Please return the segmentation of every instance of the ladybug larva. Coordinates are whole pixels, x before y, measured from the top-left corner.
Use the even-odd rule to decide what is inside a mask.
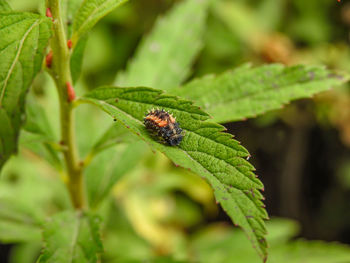
[[[155,109],[157,110],[152,109],[144,118],[144,124],[148,130],[162,138],[165,142],[171,146],[179,145],[183,138],[182,130],[174,117],[170,114],[162,109],[163,110]]]

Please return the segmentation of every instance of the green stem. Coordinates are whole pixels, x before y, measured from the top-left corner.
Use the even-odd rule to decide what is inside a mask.
[[[67,185],[74,207],[79,210],[85,207],[84,189],[82,169],[80,165],[75,139],[74,120],[72,103],[69,101],[67,91],[67,83],[72,83],[72,79],[70,71],[70,52],[67,46],[67,41],[62,20],[60,13],[60,5],[59,0],[46,0],[46,6],[51,10],[53,21],[53,28],[54,34],[50,44],[53,53],[53,57],[51,69],[51,74],[53,77],[58,91],[60,108],[61,139],[61,143],[65,146],[63,151],[68,177]]]

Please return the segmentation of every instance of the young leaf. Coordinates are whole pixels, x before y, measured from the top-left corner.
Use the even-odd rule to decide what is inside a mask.
[[[10,6],[6,0],[0,0],[0,12],[8,12],[12,11],[11,7]]]
[[[51,19],[34,14],[24,13],[0,13],[0,109],[0,168],[9,157],[17,148],[17,142],[19,131],[23,121],[25,96],[32,81],[36,74],[41,68],[44,50],[48,42],[50,34]]]
[[[95,144],[92,149],[92,153],[97,153],[107,148],[114,146],[118,143],[126,142],[130,143],[135,141],[135,137],[134,135],[130,136],[130,133],[127,128],[126,128],[121,124],[117,122],[110,127],[106,130],[106,131],[99,139]]]
[[[234,140],[230,134],[224,133],[224,127],[215,123],[205,121],[209,118],[207,114],[194,105],[189,101],[165,94],[161,91],[149,88],[120,88],[107,87],[94,90],[81,99],[84,102],[95,104],[112,116],[144,140],[152,147],[162,152],[176,164],[192,170],[206,179],[212,187],[217,200],[229,215],[235,224],[241,226],[248,236],[261,257],[266,258],[265,224],[263,220],[267,218],[267,213],[263,207],[262,196],[259,191],[263,186],[253,173],[254,168],[244,158],[249,156],[247,150]],[[179,146],[171,147],[157,142],[149,133],[143,124],[143,118],[150,109],[159,107],[169,111],[176,117],[185,134],[183,140]]]
[[[86,168],[86,183],[90,206],[95,207],[107,196],[109,192],[118,180],[135,166],[142,157],[144,151],[143,142],[136,142],[122,150],[118,149],[112,148],[101,153],[93,159],[92,163]]]
[[[26,131],[42,136],[46,141],[53,141],[58,140],[56,139],[51,126],[44,110],[42,106],[37,102],[33,96],[28,96],[27,100],[26,109],[26,116],[27,116],[25,124],[23,127]]]
[[[82,67],[84,53],[88,38],[86,36],[81,39],[80,40],[74,48],[73,51],[70,61],[70,65],[73,83],[76,83],[80,75]]]
[[[273,64],[253,68],[248,65],[244,65],[232,71],[227,72],[217,76],[209,75],[192,81],[180,88],[171,89],[171,93],[197,102],[205,110],[211,115],[214,116],[214,120],[221,123],[225,122],[241,120],[247,118],[253,117],[271,110],[278,109],[292,100],[310,97],[316,93],[330,89],[331,87],[339,85],[349,80],[349,76],[345,75],[335,74],[321,66],[309,66],[301,65],[288,67],[278,64]]]
[[[76,14],[74,19],[73,26],[73,34],[72,39],[75,44],[85,33],[87,33],[99,20],[117,7],[126,2],[128,0],[84,0]]]
[[[176,5],[165,17],[157,21],[151,34],[144,39],[139,47],[135,57],[128,66],[126,71],[118,76],[115,83],[119,86],[156,86],[160,89],[165,90],[178,85],[189,75],[192,63],[202,46],[201,38],[205,27],[206,17],[209,1],[207,0],[186,0]]]
[[[59,171],[62,171],[64,166],[61,158],[58,151],[61,147],[56,142],[48,141],[40,135],[26,131],[27,130],[22,130],[20,136],[19,143],[21,147],[25,149],[30,151],[39,157],[40,157],[49,163],[53,167]]]
[[[87,214],[80,214],[73,211],[67,211],[54,215],[51,219],[44,227],[43,235],[45,244],[43,251],[39,259],[40,263],[50,262],[61,263],[71,262],[74,263],[86,263],[84,262],[94,263],[98,262],[98,254],[102,252],[102,244],[100,239],[99,228],[100,219],[98,217]]]
[[[60,158],[57,149],[53,146],[59,141],[54,134],[51,126],[44,110],[36,100],[30,96],[29,95],[27,99],[26,110],[26,122],[21,133],[20,138],[20,145],[24,146],[39,156],[42,157],[59,170],[62,170],[63,165]]]
[[[73,20],[83,0],[62,0],[61,3],[62,17],[64,22],[66,26],[66,30],[67,38],[70,39],[72,35],[73,27]]]

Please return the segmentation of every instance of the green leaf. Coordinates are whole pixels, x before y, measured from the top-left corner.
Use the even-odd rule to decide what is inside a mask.
[[[100,238],[99,229],[100,219],[95,216],[87,214],[82,214],[72,211],[65,211],[52,217],[49,222],[45,225],[43,234],[45,245],[42,254],[39,259],[40,263],[48,262],[63,263],[69,262],[76,263],[82,263],[86,262],[93,263],[98,261],[98,254],[102,252],[102,244]]]
[[[70,61],[71,72],[73,83],[76,83],[81,73],[82,65],[83,61],[83,57],[84,53],[88,38],[87,37],[83,37],[83,38],[79,40],[76,46],[74,47],[72,55]]]
[[[0,12],[8,12],[12,11],[12,8],[11,7],[6,0],[0,0]]]
[[[252,45],[256,45],[258,44],[253,42],[262,34],[268,34],[264,28],[265,22],[260,22],[255,10],[257,7],[251,8],[243,2],[231,1],[219,1],[213,6],[212,11],[213,16],[224,24],[226,28],[230,30],[232,35],[238,39],[242,43],[246,46],[251,47]]]
[[[22,130],[21,133],[19,143],[21,147],[25,149],[30,151],[39,157],[40,157],[49,163],[53,167],[58,171],[63,171],[64,167],[61,157],[60,159],[59,151],[62,150],[61,146],[56,143],[47,141],[40,135],[28,132],[26,130]]]
[[[119,143],[130,143],[135,141],[135,136],[130,136],[130,133],[127,128],[118,122],[117,122],[110,127],[106,130],[106,131],[99,139],[95,144],[92,149],[93,153],[97,153],[107,148],[114,146]]]
[[[244,65],[234,70],[226,72],[218,76],[210,75],[192,81],[180,88],[176,88],[169,91],[173,94],[195,101],[205,110],[214,117],[214,120],[221,123],[226,122],[242,120],[246,118],[255,117],[268,111],[278,109],[292,100],[310,97],[315,94],[346,82],[350,79],[348,75],[335,74],[321,66],[309,66],[301,65],[288,67],[278,64],[273,64],[253,68],[248,65]]]
[[[147,260],[153,256],[152,246],[144,239],[138,235],[128,219],[127,216],[122,208],[121,202],[110,202],[107,211],[104,227],[103,237],[105,252],[102,257],[102,262],[109,262],[114,263],[127,262],[132,259],[137,260],[140,262]],[[121,250],[124,253],[120,253]]]
[[[253,173],[254,167],[244,159],[249,156],[247,150],[234,140],[230,134],[224,133],[224,127],[218,124],[206,121],[210,117],[189,101],[165,94],[158,90],[147,88],[120,88],[107,87],[94,90],[81,99],[84,102],[95,104],[119,121],[133,132],[144,140],[152,147],[162,152],[172,160],[175,164],[192,170],[206,179],[213,189],[217,200],[235,223],[243,228],[261,257],[266,258],[265,224],[263,219],[268,217],[261,201],[263,197],[259,191],[263,186]],[[184,139],[178,147],[172,147],[156,142],[143,125],[143,118],[150,109],[158,107],[170,111],[174,115],[185,132]]]
[[[73,27],[73,20],[83,0],[62,0],[61,2],[62,18],[66,26],[66,30],[67,38],[70,39],[72,35]]]
[[[122,150],[113,148],[105,151],[94,158],[91,164],[87,167],[85,176],[90,205],[94,207],[100,203],[108,194],[117,181],[128,172],[135,167],[142,157],[144,153],[144,145],[140,142],[136,142]]]
[[[200,1],[196,0],[187,0],[178,4],[164,17],[157,21],[151,34],[143,40],[138,49],[135,57],[128,66],[126,71],[118,76],[115,83],[119,86],[154,86],[164,90],[177,86],[188,77],[192,63],[202,46],[202,37],[205,27],[206,17],[209,1],[205,0]]]
[[[35,212],[30,207],[25,204],[15,200],[11,198],[5,198],[1,197],[0,200],[0,238],[1,242],[6,243],[11,243],[28,241],[35,240],[40,240],[41,236],[41,231],[40,227],[42,222]]]
[[[25,124],[23,127],[23,129],[29,132],[40,135],[41,135],[45,140],[50,141],[58,140],[55,137],[51,126],[44,110],[41,106],[39,102],[35,100],[36,99],[32,96],[28,96],[27,100],[26,109],[26,116],[27,116]]]
[[[122,4],[123,4],[128,0],[84,0],[76,14],[74,19],[73,26],[73,34],[72,39],[75,44],[83,35],[84,35],[103,17],[116,8]]]
[[[41,246],[41,242],[35,242],[31,241],[31,242],[17,244],[11,248],[9,263],[31,263],[36,262],[37,257],[40,252]]]
[[[21,133],[20,138],[20,145],[24,146],[39,156],[46,160],[52,165],[59,170],[62,170],[63,166],[62,162],[60,158],[57,150],[59,146],[55,144],[57,144],[58,140],[54,134],[51,126],[44,110],[36,100],[32,97],[28,96],[27,100],[26,109],[26,122]]]
[[[18,177],[18,172],[25,170],[24,166],[19,167],[20,163],[18,161],[16,169],[11,169],[11,164],[7,165],[3,171],[2,179],[0,182],[0,238],[1,242],[8,243],[21,242],[33,240],[40,240],[41,236],[40,229],[45,217],[40,199],[43,195],[43,191],[38,186],[38,182],[32,178],[31,173],[32,171],[27,169],[26,177]],[[29,192],[33,190],[35,194]],[[31,198],[27,197],[31,194]]]
[[[166,15],[158,20],[149,36],[145,37],[139,47],[136,56],[128,66],[126,71],[117,76],[116,83],[122,86],[137,86],[141,85],[148,86],[156,86],[162,89],[166,89],[180,85],[183,80],[189,75],[191,66],[202,46],[202,36],[205,28],[207,11],[208,11],[209,0],[198,1],[194,0],[185,0],[177,5]],[[99,140],[103,142],[107,137],[110,142],[120,138],[119,133],[115,128],[111,128],[111,130],[107,130],[103,137]],[[112,136],[114,132],[118,138]],[[193,13],[197,14],[193,18]]]
[[[291,238],[296,236],[295,229],[297,224],[286,219],[273,219],[267,223],[269,247],[269,262],[299,263],[319,263],[350,262],[350,248],[348,245],[332,242],[306,240]],[[257,263],[261,262],[258,257],[254,254],[248,242],[243,239],[243,233],[222,224],[216,224],[205,228],[196,233],[192,239],[190,245],[193,257],[195,262],[208,263],[224,263],[228,262],[251,263]]]
[[[33,79],[41,67],[43,58],[44,51],[51,33],[50,32],[51,20],[45,17],[33,14],[25,13],[4,13],[0,15],[0,113],[0,168],[9,157],[12,154],[17,151],[17,142],[20,128],[23,122],[24,116],[24,107],[25,97],[29,87]]]
[[[260,3],[259,4],[256,10],[256,14],[255,14],[260,23],[259,28],[261,30],[267,31],[268,32],[275,31],[281,26],[287,6],[286,2],[282,0],[268,0]],[[254,12],[255,8],[254,7],[254,11],[250,9],[250,11]]]
[[[151,263],[188,263],[188,261],[178,260],[175,259],[171,257],[160,257],[153,260],[150,260]]]
[[[58,178],[54,176],[46,166],[42,166],[34,159],[29,156],[24,158],[20,155],[11,159],[3,169],[0,184],[0,241],[8,243],[31,241],[41,241],[41,227],[44,222],[48,212],[64,208],[71,207],[70,201],[64,185]]]

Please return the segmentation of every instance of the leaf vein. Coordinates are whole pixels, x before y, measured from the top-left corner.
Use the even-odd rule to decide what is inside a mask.
[[[7,74],[3,84],[3,88],[0,95],[0,108],[2,105],[3,99],[7,85],[9,79],[11,74],[12,74],[15,66],[19,59],[20,54],[22,50],[23,45],[25,40],[29,34],[33,29],[33,28],[39,24],[40,24],[40,20],[37,20],[36,22],[32,24],[23,36],[19,43],[18,49],[14,60]]]

